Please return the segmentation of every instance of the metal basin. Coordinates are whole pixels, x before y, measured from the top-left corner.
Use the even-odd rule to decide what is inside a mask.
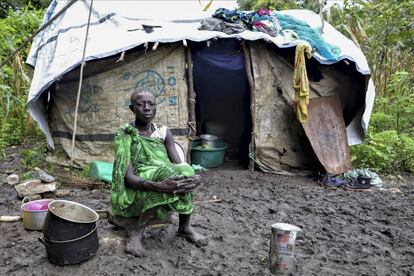
[[[25,202],[26,198],[25,198],[21,207],[23,222],[24,228],[28,230],[42,230],[43,225],[48,211],[48,204],[54,199],[44,199]]]
[[[216,142],[218,139],[218,137],[210,134],[204,134],[200,136],[201,140],[201,144],[202,146],[206,146],[212,148],[214,148],[216,146]]]

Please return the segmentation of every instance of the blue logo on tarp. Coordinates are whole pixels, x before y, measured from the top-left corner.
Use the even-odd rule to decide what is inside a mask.
[[[169,77],[168,80],[168,85],[171,86],[171,87],[176,85],[176,78],[174,77]]]
[[[142,90],[147,90],[153,93],[155,97],[157,97],[163,94],[164,90],[164,81],[160,74],[153,70],[147,70],[142,72],[141,72],[134,76],[134,77],[137,81],[135,85],[135,91]]]
[[[170,96],[169,99],[169,105],[172,106],[176,106],[177,104],[177,96]]]

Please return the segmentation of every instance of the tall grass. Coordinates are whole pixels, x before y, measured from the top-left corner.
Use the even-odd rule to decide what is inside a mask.
[[[18,144],[27,138],[40,135],[40,133],[35,124],[26,111],[26,102],[32,74],[32,69],[24,63],[30,47],[30,43],[20,51],[0,69],[0,153],[3,152],[4,147]],[[38,28],[42,18],[43,10],[35,10],[27,7],[17,11],[9,10],[7,15],[4,19],[0,19],[0,61],[2,62],[28,37]]]

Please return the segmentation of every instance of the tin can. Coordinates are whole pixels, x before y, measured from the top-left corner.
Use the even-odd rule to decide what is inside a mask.
[[[295,241],[297,233],[301,231],[299,227],[292,225],[284,223],[276,223],[271,225],[271,238],[270,242],[269,263],[269,268],[271,273],[275,275],[291,275],[293,271],[294,265],[294,257]]]

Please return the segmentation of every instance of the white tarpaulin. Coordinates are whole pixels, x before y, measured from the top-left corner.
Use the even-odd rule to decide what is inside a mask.
[[[199,1],[98,1],[94,0],[86,51],[86,61],[110,56],[146,43],[153,42],[165,43],[190,40],[195,41],[204,41],[215,38],[224,38],[235,37],[247,40],[257,40],[262,39],[275,44],[279,47],[291,47],[301,43],[308,43],[300,40],[289,42],[282,36],[272,37],[264,33],[247,31],[238,34],[228,35],[224,33],[215,31],[199,31],[200,21],[204,18],[210,17],[217,7],[233,8],[236,1],[215,1],[207,12],[202,11],[205,1],[200,6]],[[34,73],[28,99],[28,111],[37,122],[46,135],[49,145],[53,147],[53,143],[47,122],[43,102],[39,100],[39,95],[44,91],[61,76],[79,65],[81,61],[89,10],[91,1],[79,0],[36,37],[32,45],[27,62],[35,67]],[[342,51],[337,61],[347,59],[355,62],[357,70],[364,75],[369,75],[370,71],[365,57],[360,49],[351,41],[325,22],[322,37],[330,44],[338,47]],[[373,105],[374,87],[370,80],[366,95],[366,107],[363,113],[355,117],[354,121],[347,128],[349,144],[354,144],[362,142],[369,120]],[[316,28],[321,27],[320,16],[308,10],[288,10],[282,12],[308,23],[311,27]],[[45,17],[45,22],[67,5],[69,1],[55,1],[51,3]],[[142,24],[161,26],[150,33],[146,33],[142,28]],[[313,53],[314,57],[322,64],[334,63],[325,59],[317,53]]]

